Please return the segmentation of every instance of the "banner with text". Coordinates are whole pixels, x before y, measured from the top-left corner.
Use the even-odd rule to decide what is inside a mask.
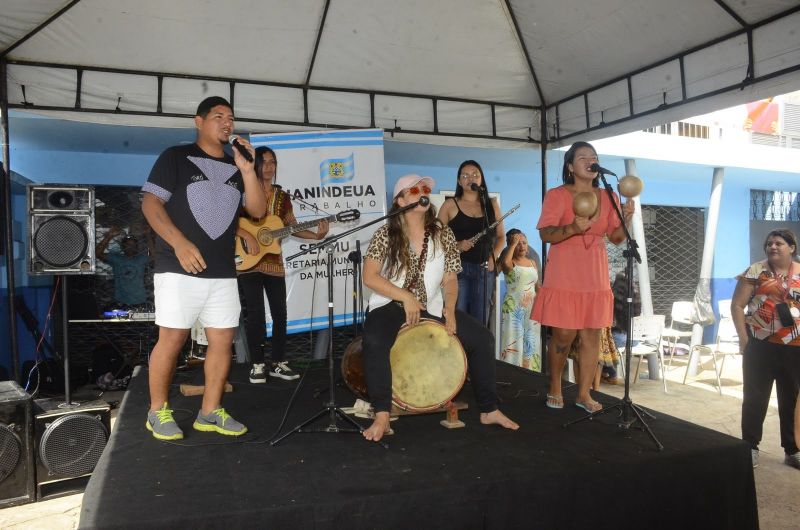
[[[348,210],[358,210],[360,217],[357,221],[331,223],[329,236],[342,233],[386,214],[386,199],[383,146],[383,131],[379,129],[334,131],[250,135],[250,141],[255,147],[268,146],[275,151],[278,163],[276,181],[291,198],[296,219],[299,224],[344,212],[343,217],[349,214]],[[327,258],[331,255],[333,264],[334,322],[336,326],[353,324],[354,262],[358,245],[363,257],[372,234],[382,223],[376,223],[341,239],[332,246],[332,254],[318,247],[315,241],[289,236],[282,241],[282,249],[286,271],[288,310],[288,333],[294,333],[327,327],[328,321]],[[284,258],[304,250],[311,251],[288,261]],[[267,332],[271,335],[271,319],[268,315]]]

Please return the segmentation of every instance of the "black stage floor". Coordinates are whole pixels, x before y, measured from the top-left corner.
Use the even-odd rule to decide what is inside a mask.
[[[359,434],[295,433],[274,448],[266,442],[278,427],[296,384],[273,380],[264,385],[250,385],[244,366],[235,366],[230,378],[236,390],[225,397],[225,407],[248,426],[251,432],[238,442],[216,434],[195,432],[190,428],[202,398],[180,396],[175,387],[170,400],[178,422],[187,434],[181,445],[157,442],[144,427],[148,399],[146,370],[134,377],[124,400],[109,444],[91,479],[83,499],[80,528],[116,528],[421,529],[610,528],[757,528],[758,520],[754,480],[748,445],[734,438],[659,413],[649,424],[666,449],[659,453],[645,432],[619,429],[612,413],[565,428],[561,424],[586,414],[573,406],[575,388],[565,390],[567,408],[557,411],[544,407],[545,378],[498,362],[497,379],[511,384],[498,387],[504,411],[522,426],[517,432],[480,424],[469,384],[460,396],[471,405],[461,416],[468,426],[450,431],[440,426],[441,414],[402,417],[392,424],[396,434],[386,438],[388,449],[362,439]],[[327,385],[327,371],[310,369],[288,415],[287,430],[321,409],[327,393],[314,399],[313,391]],[[338,388],[338,405],[350,407],[355,399],[346,388]],[[176,377],[201,381],[203,375],[197,371]],[[599,396],[606,405],[616,399]],[[327,415],[317,426],[327,426]]]

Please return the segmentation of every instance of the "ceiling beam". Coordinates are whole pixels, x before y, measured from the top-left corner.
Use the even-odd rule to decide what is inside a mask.
[[[289,88],[302,91],[304,121],[287,121],[248,117],[237,114],[236,120],[240,122],[309,127],[345,129],[355,128],[351,125],[331,123],[313,123],[309,119],[308,91],[321,91],[369,95],[371,124],[375,124],[374,101],[375,96],[403,97],[430,101],[433,106],[434,127],[432,131],[402,129],[398,127],[384,130],[391,134],[412,134],[521,142],[539,144],[537,140],[498,135],[496,128],[496,109],[522,109],[536,112],[540,108],[529,105],[410,93],[348,88],[294,84],[290,83],[173,73],[92,66],[67,65],[63,64],[17,60],[6,60],[7,64],[31,67],[49,68],[74,71],[78,73],[99,72],[153,77],[157,80],[156,111],[136,111],[117,108],[112,109],[89,108],[81,104],[81,75],[76,75],[76,102],[70,106],[39,105],[34,102],[10,103],[9,108],[18,109],[88,113],[191,118],[190,114],[163,112],[163,80],[169,78],[224,82],[230,84],[232,96],[234,85],[243,84]],[[439,101],[466,103],[487,106],[491,111],[492,134],[478,134],[462,132],[445,132],[439,130],[437,107]]]
[[[4,50],[0,53],[0,57],[6,57],[11,52],[36,34],[80,2],[80,0],[72,0],[72,1],[47,19],[20,39]]]
[[[544,95],[539,82],[528,51],[515,14],[509,0],[505,0],[505,5],[512,22],[515,35],[519,43],[526,62],[537,93],[540,101],[541,110],[546,108],[546,103]]]
[[[714,0],[716,4],[720,6],[725,12],[733,18],[744,28],[749,28],[749,24],[737,13],[723,0]]]
[[[331,1],[332,0],[326,0],[323,12],[318,30],[314,47],[304,85],[307,87],[309,86],[314,66],[326,20]]]
[[[363,89],[348,87],[336,87],[324,85],[310,85],[306,86],[302,84],[241,78],[233,78],[208,75],[188,74],[184,73],[129,69],[110,67],[55,63],[38,61],[16,60],[9,59],[6,63],[14,65],[73,70],[78,70],[109,73],[155,77],[199,80],[204,81],[215,81],[227,83],[233,81],[238,84],[247,84],[288,88],[350,93],[413,98],[418,99],[436,99],[442,101],[447,101],[478,104],[483,105],[523,109],[540,110],[537,106],[518,103],[514,103],[426,94],[394,91]]]
[[[593,132],[632,120],[691,103],[716,96],[731,91],[743,89],[743,83],[739,82],[725,87],[721,87],[712,91],[670,103],[665,103],[657,107],[642,111],[634,115],[623,117],[606,123],[588,127],[584,129],[563,135],[559,135],[556,139],[550,139],[563,143],[563,141],[577,136],[584,135],[589,132]],[[798,64],[779,71],[773,72],[762,76],[747,80],[747,85],[752,85],[785,75],[800,72],[800,64]]]
[[[796,6],[788,9],[751,25],[747,29],[743,28],[715,38],[711,40],[665,58],[659,60],[598,84],[592,87],[562,98],[547,106],[551,108],[556,105],[560,105],[568,101],[581,96],[585,93],[590,93],[650,70],[670,62],[681,59],[701,50],[706,49],[725,41],[753,31],[753,30],[794,14],[800,11],[800,3]]]

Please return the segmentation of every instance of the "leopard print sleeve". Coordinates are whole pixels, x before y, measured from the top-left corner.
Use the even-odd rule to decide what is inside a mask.
[[[376,261],[383,264],[388,254],[388,225],[383,225],[375,231],[369,244],[366,252],[365,257]]]
[[[441,236],[441,240],[443,247],[445,260],[444,271],[458,273],[462,272],[460,253],[458,249],[456,239],[452,230],[449,226],[445,226],[442,230]]]

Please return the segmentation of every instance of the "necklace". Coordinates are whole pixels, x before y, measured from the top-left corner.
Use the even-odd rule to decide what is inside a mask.
[[[431,230],[425,229],[423,241],[417,264],[416,270],[413,271],[406,280],[406,285],[403,287],[414,293],[415,296],[419,301],[420,297],[419,289],[421,285],[424,291],[424,282],[419,281],[423,277],[426,263],[428,244]]]
[[[784,299],[788,293],[789,287],[789,281],[791,280],[794,262],[791,262],[785,274],[779,273],[772,265],[768,265],[772,274],[775,279],[781,286],[783,293]]]

